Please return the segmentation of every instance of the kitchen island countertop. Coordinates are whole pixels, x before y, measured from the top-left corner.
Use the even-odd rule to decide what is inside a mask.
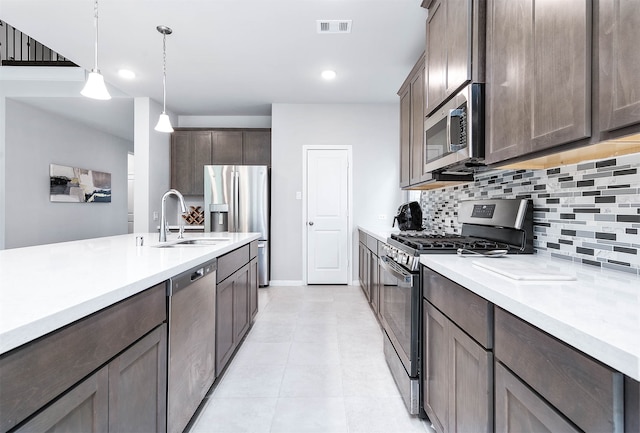
[[[4,353],[140,292],[204,262],[217,257],[259,238],[259,233],[225,233],[188,234],[184,238],[222,238],[229,239],[216,245],[158,248],[158,233],[139,233],[4,250],[0,250],[0,354]],[[144,236],[144,246],[137,246],[135,239],[140,236]],[[171,234],[167,243],[176,241],[177,235]]]
[[[554,258],[544,254],[524,255],[511,255],[500,258],[480,258],[460,257],[454,254],[430,254],[421,256],[421,263],[435,271],[573,347],[636,380],[640,380],[640,277],[629,273],[603,269]],[[528,281],[513,279],[478,266],[481,261],[490,266],[505,268],[529,270],[529,274],[537,274],[551,278],[555,275],[576,277],[571,281]]]

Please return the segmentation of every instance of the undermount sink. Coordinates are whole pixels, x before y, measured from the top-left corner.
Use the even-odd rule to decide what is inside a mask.
[[[185,239],[171,242],[163,243],[156,245],[156,247],[161,248],[188,247],[195,246],[213,246],[228,242],[231,239],[225,238],[202,238],[200,239]]]

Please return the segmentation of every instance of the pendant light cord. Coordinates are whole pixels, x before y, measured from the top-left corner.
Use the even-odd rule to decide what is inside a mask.
[[[94,59],[94,68],[95,72],[98,72],[98,0],[95,0],[94,5],[94,18],[95,36]]]
[[[166,113],[166,33],[163,33],[163,114]]]

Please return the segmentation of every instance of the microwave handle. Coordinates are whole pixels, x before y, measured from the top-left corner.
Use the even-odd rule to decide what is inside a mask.
[[[462,117],[464,111],[458,108],[448,109],[447,120],[447,146],[450,153],[452,153],[460,149],[459,145],[452,143],[451,136],[451,119],[454,117]]]

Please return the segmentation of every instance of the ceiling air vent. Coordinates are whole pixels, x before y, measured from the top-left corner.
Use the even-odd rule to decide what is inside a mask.
[[[352,20],[317,20],[317,33],[321,34],[336,33],[351,33]]]

